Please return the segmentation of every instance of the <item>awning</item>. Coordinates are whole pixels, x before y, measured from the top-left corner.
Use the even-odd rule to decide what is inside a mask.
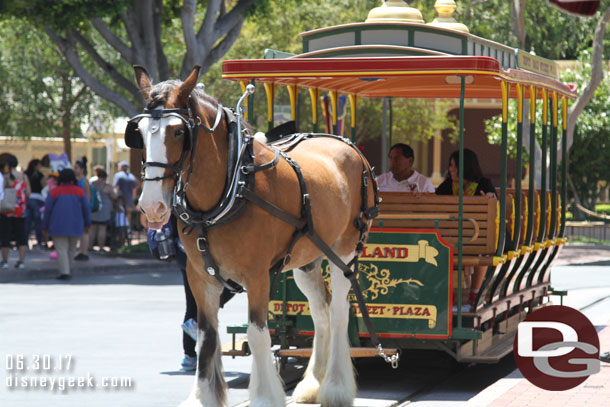
[[[542,98],[541,87],[570,98],[576,98],[576,85],[566,85],[552,78],[539,74],[522,70],[502,70],[497,60],[489,57],[475,56],[433,56],[419,57],[407,56],[403,57],[333,58],[298,58],[251,60],[227,60],[223,62],[223,78],[236,81],[270,82],[280,85],[293,85],[367,97],[455,98],[460,96],[460,76],[466,76],[465,98],[501,98],[501,90],[500,81],[525,85],[525,97],[529,99],[529,85],[538,87],[538,98]],[[516,86],[511,86],[510,98],[516,98]]]

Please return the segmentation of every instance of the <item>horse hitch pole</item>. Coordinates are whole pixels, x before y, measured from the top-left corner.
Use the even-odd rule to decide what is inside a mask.
[[[252,84],[248,84],[245,91],[238,101],[236,108],[236,114],[240,116],[241,116],[242,112],[242,105],[245,98],[255,93],[255,86]]]
[[[236,106],[237,126],[237,130],[238,138],[241,142],[242,138],[241,120],[242,112],[242,106],[244,99],[250,95],[254,94],[255,90],[255,86],[252,84],[248,84],[245,91],[239,99]],[[241,150],[240,146],[237,147],[239,152]]]

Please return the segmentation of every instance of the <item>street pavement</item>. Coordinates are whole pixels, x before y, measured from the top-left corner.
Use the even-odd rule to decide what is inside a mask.
[[[162,271],[168,268],[167,263],[156,260],[146,253],[120,256],[114,253],[106,253],[90,252],[89,261],[72,261],[72,274],[75,279],[86,275],[118,274],[129,273],[146,272],[156,270]],[[18,269],[14,267],[18,259],[18,253],[14,250],[9,251],[9,269],[0,269],[0,283],[45,279],[53,278],[59,274],[57,260],[49,258],[51,251],[34,249],[27,252],[24,263],[26,269]]]

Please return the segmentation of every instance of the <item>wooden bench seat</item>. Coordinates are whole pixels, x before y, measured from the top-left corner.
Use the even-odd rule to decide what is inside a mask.
[[[458,197],[429,194],[420,194],[389,192],[381,193],[380,215],[372,227],[397,228],[433,229],[437,226],[443,240],[457,247],[458,240]],[[497,244],[497,199],[480,196],[474,197],[466,196],[463,202],[463,242],[462,246],[463,262],[464,266],[487,265],[493,265]],[[457,257],[457,249],[453,252]],[[456,259],[453,266],[457,266]]]

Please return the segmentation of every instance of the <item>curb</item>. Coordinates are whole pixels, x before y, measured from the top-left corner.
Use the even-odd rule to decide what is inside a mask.
[[[170,264],[161,262],[151,262],[144,264],[124,264],[104,265],[93,267],[74,267],[71,272],[73,277],[97,275],[105,275],[128,274],[152,272],[175,271],[176,267]],[[42,268],[26,270],[8,269],[10,270],[0,270],[0,283],[8,283],[37,280],[50,279],[54,279],[58,274],[57,267],[51,268]]]

